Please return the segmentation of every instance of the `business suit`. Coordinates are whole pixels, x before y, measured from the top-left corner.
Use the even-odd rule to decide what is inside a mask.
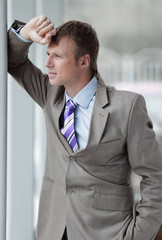
[[[98,79],[98,86],[91,120],[90,129],[87,147],[77,152],[73,153],[69,145],[64,137],[60,132],[60,120],[65,104],[64,87],[53,87],[49,85],[48,75],[45,75],[28,60],[27,55],[28,48],[31,44],[25,44],[9,30],[9,72],[26,90],[30,95],[42,108],[45,116],[47,137],[47,148],[46,161],[41,193],[40,200],[37,233],[37,240],[60,240],[62,236],[65,226],[67,226],[68,236],[70,240],[100,240],[148,240],[153,239],[162,221],[162,152],[155,138],[151,121],[148,117],[143,97],[137,94],[124,91],[118,91],[113,88],[106,86],[99,76]],[[129,185],[130,175],[132,169],[138,174],[142,176],[141,188],[142,200],[135,209],[133,205],[133,196],[132,191]],[[19,23],[17,21],[12,27],[18,27]]]

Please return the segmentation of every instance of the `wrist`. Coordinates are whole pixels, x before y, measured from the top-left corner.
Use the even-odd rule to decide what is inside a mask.
[[[21,28],[19,32],[19,35],[24,39],[28,41],[32,41],[28,34],[28,31],[25,26]]]

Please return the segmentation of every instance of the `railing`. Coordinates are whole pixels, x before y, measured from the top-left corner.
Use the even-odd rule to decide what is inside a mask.
[[[102,47],[100,51],[98,64],[102,75],[106,82],[110,83],[123,82],[123,81],[128,82],[136,82],[140,81],[155,82],[161,81],[162,83],[162,49],[155,48],[151,49],[144,49],[140,51],[135,54],[129,55],[131,54],[120,55],[114,51]]]

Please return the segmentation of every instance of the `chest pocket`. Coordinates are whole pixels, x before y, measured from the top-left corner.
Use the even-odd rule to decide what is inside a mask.
[[[92,147],[84,151],[84,149],[82,152],[78,153],[77,159],[82,162],[84,162],[89,165],[108,165],[110,164],[110,160],[115,158],[115,159],[125,153],[126,150],[125,149],[122,142],[122,138],[119,137],[109,141],[105,142],[101,142],[99,145],[95,146]]]

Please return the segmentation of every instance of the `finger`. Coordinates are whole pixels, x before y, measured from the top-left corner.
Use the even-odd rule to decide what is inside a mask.
[[[45,44],[49,44],[51,41],[52,36],[56,35],[56,29],[53,29],[53,30],[49,32],[46,34],[45,34],[44,38],[41,39],[40,43],[44,45]]]
[[[56,35],[56,29],[53,29],[53,30],[49,32],[44,35],[45,38],[51,38],[51,37]]]
[[[38,17],[38,20],[35,26],[36,28],[40,26],[41,24],[47,20],[47,17],[44,15],[42,15]]]
[[[45,19],[47,20],[43,21],[41,25],[36,28],[36,31],[37,33],[43,30],[47,27],[49,26],[51,31],[51,27],[55,28],[54,27],[54,24],[52,23],[51,22],[49,19]],[[41,32],[40,34],[42,34]]]
[[[49,34],[53,36],[55,36],[57,32],[57,31],[58,30],[54,29],[52,30],[47,34]]]
[[[43,36],[48,33],[52,31],[53,29],[54,31],[54,26],[51,22],[50,24],[44,27],[38,31],[37,32],[39,35]]]
[[[47,36],[45,37],[40,40],[40,44],[45,45],[45,44],[49,44],[51,41],[51,37]]]
[[[47,18],[46,21],[49,25],[51,22],[51,20]]]

